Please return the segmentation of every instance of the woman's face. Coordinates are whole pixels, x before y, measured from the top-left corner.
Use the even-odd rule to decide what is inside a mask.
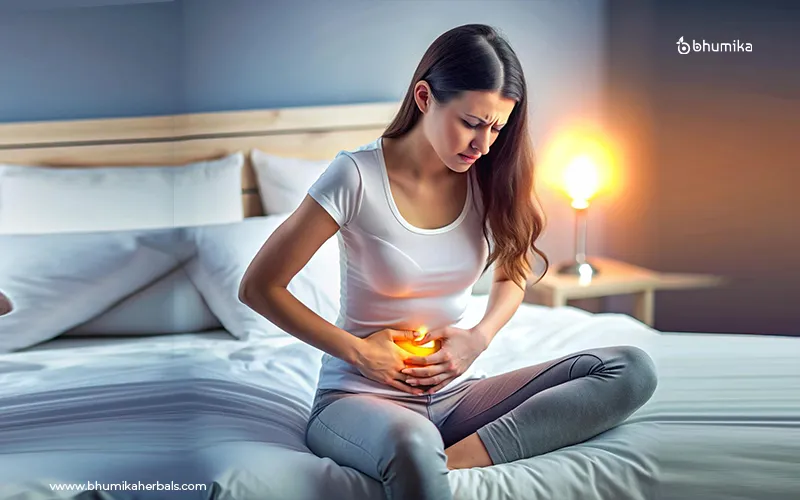
[[[441,105],[433,100],[426,82],[422,81],[418,84],[415,94],[418,104],[427,105],[427,109],[420,107],[424,110],[423,126],[426,137],[439,157],[451,170],[461,173],[466,172],[479,157],[488,153],[489,149],[508,120],[516,102],[511,99],[502,97],[499,92],[481,91],[467,91],[445,105]],[[427,96],[427,102],[419,98]]]

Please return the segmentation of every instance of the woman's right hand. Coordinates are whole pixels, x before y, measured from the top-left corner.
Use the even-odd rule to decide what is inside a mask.
[[[413,355],[395,344],[395,340],[403,340],[412,341],[419,335],[415,332],[408,330],[396,330],[387,328],[382,330],[375,332],[361,340],[358,356],[355,367],[367,378],[415,395],[423,395],[423,390],[405,384],[405,380],[409,377],[399,371],[407,367],[404,361]]]

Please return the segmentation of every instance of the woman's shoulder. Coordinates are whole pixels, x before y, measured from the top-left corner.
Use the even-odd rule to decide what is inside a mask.
[[[380,149],[380,137],[370,142],[359,146],[354,148],[342,151],[341,153],[354,154],[361,152],[372,152],[376,151]]]
[[[341,150],[336,157],[346,156],[352,159],[355,164],[359,167],[366,167],[376,165],[380,160],[381,149],[379,143],[380,139],[377,139],[368,143],[358,146],[354,148]]]
[[[340,150],[330,164],[329,169],[339,172],[341,176],[344,172],[351,177],[351,181],[354,181],[357,175],[360,184],[366,183],[365,175],[368,177],[377,175],[382,159],[382,153],[378,140],[353,148]]]

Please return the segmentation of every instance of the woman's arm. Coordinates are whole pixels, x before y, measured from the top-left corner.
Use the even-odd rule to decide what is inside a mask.
[[[452,326],[448,326],[430,331],[419,342],[423,343],[432,340],[439,340],[443,347],[436,353],[426,356],[412,356],[408,361],[414,366],[403,369],[401,373],[410,377],[406,381],[409,385],[434,386],[426,391],[431,394],[436,392],[466,371],[475,360],[489,345],[500,329],[509,321],[520,305],[524,296],[524,290],[507,277],[500,269],[495,268],[492,286],[486,312],[479,323],[467,330]]]
[[[485,345],[488,346],[499,331],[511,318],[522,302],[525,292],[504,273],[500,267],[496,267],[493,276],[493,281],[486,311],[480,322],[470,329],[474,333],[481,335],[485,338]]]
[[[273,232],[256,255],[244,274],[239,290],[239,300],[291,335],[329,354],[352,364],[356,362],[360,339],[328,322],[292,295],[287,288],[290,281],[302,269],[321,246],[339,230],[339,226],[313,198],[307,195],[296,211]]]
[[[292,279],[308,262],[321,245],[339,230],[339,225],[313,198],[307,196],[298,209],[274,231],[256,255],[243,276],[239,291],[239,300],[286,332],[311,345],[356,367],[365,377],[412,394],[423,394],[420,389],[412,388],[405,384],[406,376],[400,373],[409,354],[393,342],[399,339],[410,341],[416,336],[414,332],[389,329],[380,330],[362,339],[328,322],[306,306],[288,291],[287,286]]]

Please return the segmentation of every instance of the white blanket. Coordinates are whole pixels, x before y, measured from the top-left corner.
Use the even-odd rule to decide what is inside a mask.
[[[322,353],[290,337],[280,340],[238,342],[219,334],[174,335],[140,339],[118,339],[98,345],[76,339],[59,339],[33,350],[0,356],[0,499],[77,498],[78,492],[53,492],[50,483],[204,483],[206,491],[115,491],[102,498],[312,500],[324,498],[383,499],[380,484],[363,474],[312,455],[304,444],[304,431]],[[660,334],[625,316],[614,314],[593,315],[570,307],[551,309],[525,304],[476,363],[479,369],[493,375],[585,348],[619,344],[637,345],[651,354],[659,371],[659,387],[651,400],[622,425],[584,443],[515,463],[453,472],[448,476],[456,499],[650,499],[800,498],[797,474],[800,469],[800,346],[799,339],[732,335]],[[486,296],[476,296],[463,325],[474,323],[485,310]]]

